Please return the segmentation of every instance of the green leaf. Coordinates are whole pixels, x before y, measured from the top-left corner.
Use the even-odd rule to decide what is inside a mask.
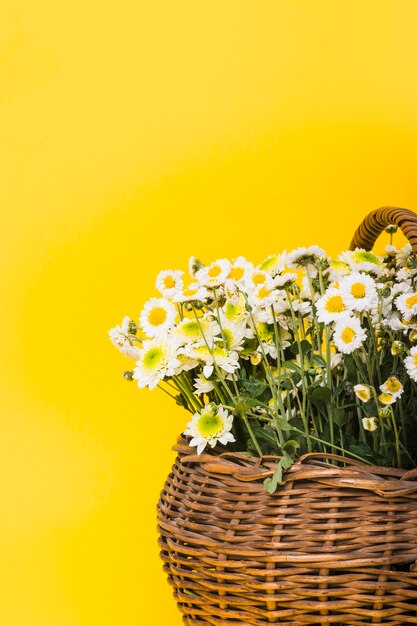
[[[288,369],[295,372],[300,373],[301,373],[302,370],[301,369],[297,364],[292,361],[285,361],[281,364],[284,369]]]
[[[334,408],[332,412],[333,414],[334,421],[338,426],[342,426],[345,424],[347,416],[343,408]]]
[[[327,366],[327,364],[325,360],[319,355],[314,354],[313,356],[312,354],[312,361],[313,365],[320,367],[326,368]]]
[[[283,479],[283,470],[290,468],[294,462],[292,458],[288,455],[284,455],[279,461],[272,477],[266,478],[263,483],[267,492],[271,494],[275,492],[278,486],[284,484]]]
[[[295,355],[299,354],[300,348],[302,354],[308,354],[311,350],[312,346],[311,345],[307,340],[303,339],[300,343],[300,345],[296,342],[291,345],[290,347],[290,351]]]
[[[269,386],[267,383],[260,381],[253,377],[250,377],[249,380],[241,380],[241,385],[244,389],[246,391],[250,394],[252,398],[255,398],[262,395],[262,394]]]
[[[296,450],[300,448],[300,443],[294,439],[291,439],[286,441],[283,447],[285,451],[291,454],[296,452]]]
[[[327,387],[316,387],[310,394],[310,399],[313,404],[321,404],[325,403],[329,401],[331,396],[331,390]]]

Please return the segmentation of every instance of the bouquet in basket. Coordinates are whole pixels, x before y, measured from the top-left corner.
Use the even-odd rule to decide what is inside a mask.
[[[123,374],[126,379],[136,381],[139,387],[160,388],[191,414],[183,432],[198,454],[210,448],[259,455],[275,455],[280,457],[276,472],[265,480],[266,489],[272,493],[281,482],[282,471],[291,466],[295,458],[307,452],[338,453],[370,464],[414,468],[417,457],[417,259],[409,243],[399,249],[391,243],[397,226],[387,226],[390,240],[382,257],[359,247],[331,258],[318,245],[272,255],[257,265],[243,257],[216,260],[206,264],[195,258],[190,259],[188,271],[162,270],[156,278],[157,295],[146,302],[137,320],[126,316],[122,323],[109,331],[111,342],[132,361],[132,367]]]

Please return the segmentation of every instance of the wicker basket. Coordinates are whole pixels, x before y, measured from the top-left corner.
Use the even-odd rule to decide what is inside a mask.
[[[300,458],[285,474],[285,484],[271,495],[265,491],[262,480],[274,473],[277,457],[258,458],[236,453],[196,455],[183,439],[175,447],[178,456],[161,495],[158,507],[161,557],[185,624],[196,626],[259,626],[273,623],[297,626],[308,624],[329,625],[387,625],[417,624],[417,470],[406,471],[392,468],[374,467],[333,455],[309,454]],[[371,249],[377,236],[387,224],[395,223],[400,226],[417,253],[417,215],[404,209],[386,207],[370,213],[356,232],[351,247]]]

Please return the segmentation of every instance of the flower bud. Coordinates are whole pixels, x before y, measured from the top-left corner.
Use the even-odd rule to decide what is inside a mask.
[[[188,268],[191,276],[194,277],[197,271],[203,267],[204,265],[201,261],[193,256],[191,256],[189,260]]]
[[[128,381],[133,381],[133,373],[135,373],[131,370],[127,370],[123,372],[122,375],[123,378]]]
[[[398,341],[394,341],[391,345],[391,354],[394,356],[398,356],[403,354],[406,349],[406,346],[404,342],[400,341],[396,340]]]
[[[386,298],[390,296],[391,291],[390,287],[386,285],[383,288],[378,290],[379,293],[381,297]]]
[[[376,419],[378,418],[374,417],[367,417],[362,419],[363,428],[367,431],[372,432],[376,431],[378,427]]]
[[[389,418],[391,415],[391,410],[388,405],[387,406],[381,407],[378,411],[378,417],[383,418]]]
[[[381,323],[377,323],[375,326],[375,333],[376,337],[380,337],[383,335],[384,331],[383,327]]]
[[[410,332],[409,337],[410,341],[413,343],[417,342],[417,330],[415,329]]]
[[[129,321],[128,330],[129,334],[136,335],[139,328],[137,324],[133,321],[135,320],[131,320]]]
[[[417,257],[415,253],[411,253],[407,259],[406,266],[410,269],[416,269],[417,267]]]
[[[321,269],[324,270],[328,268],[330,264],[328,258],[324,256],[319,256],[321,257],[316,257],[314,264],[317,269]]]
[[[390,224],[385,228],[385,232],[386,232],[389,234],[393,234],[397,232],[398,228],[399,227],[395,224]]]
[[[251,355],[250,360],[252,365],[258,365],[261,361],[261,357],[259,353],[254,353],[256,354]]]

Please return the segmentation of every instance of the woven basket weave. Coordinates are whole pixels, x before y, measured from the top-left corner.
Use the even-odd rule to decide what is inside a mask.
[[[417,624],[417,470],[408,471],[390,468],[374,467],[334,455],[304,454],[284,475],[285,484],[272,495],[265,491],[263,480],[272,474],[276,466],[277,457],[258,458],[236,453],[196,455],[184,440],[179,440],[176,449],[178,456],[162,492],[158,505],[158,525],[160,536],[161,557],[185,624],[191,626],[262,626],[273,623],[299,626],[310,624],[345,626],[370,624],[385,625]],[[400,226],[417,253],[417,215],[404,209],[385,207],[370,214],[356,232],[351,247],[371,248],[377,236],[386,225],[394,222]]]

